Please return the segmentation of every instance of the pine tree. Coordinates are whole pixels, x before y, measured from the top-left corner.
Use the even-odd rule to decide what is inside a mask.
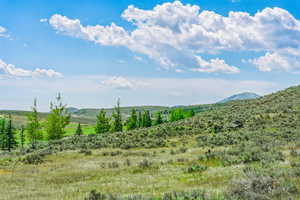
[[[7,142],[7,136],[5,130],[6,132],[6,119],[3,117],[1,117],[0,120],[0,145],[1,149],[3,149],[4,150],[7,145],[6,146]]]
[[[10,153],[11,151],[11,150],[17,146],[17,142],[16,142],[14,129],[12,125],[12,120],[10,115],[9,117],[8,124],[6,128],[7,142],[7,148]]]
[[[150,113],[148,110],[144,112],[143,115],[142,126],[145,127],[151,127],[152,123],[151,116],[150,117]]]
[[[136,109],[132,109],[131,114],[131,115],[128,120],[127,126],[127,130],[132,130],[137,128],[138,126],[138,119],[136,111]]]
[[[123,130],[122,118],[120,108],[120,99],[118,99],[117,104],[115,108],[115,110],[112,117],[113,117],[113,123],[111,129],[112,132],[118,132]]]
[[[155,121],[155,125],[158,125],[163,123],[162,114],[161,112],[157,112]]]
[[[45,127],[46,132],[49,140],[53,140],[60,139],[64,136],[65,132],[65,128],[70,122],[71,115],[68,112],[65,105],[62,103],[62,99],[60,94],[59,93],[56,99],[56,103],[55,104],[51,103],[50,106],[51,112],[47,117]]]
[[[142,114],[140,110],[138,113],[138,120],[137,125],[139,128],[143,127],[143,123]]]
[[[43,137],[41,128],[41,124],[38,116],[37,105],[37,101],[38,100],[34,99],[34,103],[32,108],[32,112],[31,113],[27,115],[27,123],[26,127],[27,133],[27,137],[32,146],[32,148],[35,148],[37,141],[42,139]]]
[[[78,123],[78,125],[75,133],[78,137],[79,136],[83,135],[83,132],[81,127],[81,123]]]
[[[101,110],[97,116],[97,120],[95,128],[95,132],[98,134],[109,132],[110,129],[109,118],[106,117],[106,113],[103,108],[102,110],[101,108]]]
[[[22,126],[20,132],[20,142],[22,149],[24,147],[25,141],[25,130],[24,126]]]

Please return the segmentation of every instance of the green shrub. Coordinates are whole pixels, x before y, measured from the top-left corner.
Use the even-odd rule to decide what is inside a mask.
[[[142,161],[138,163],[138,166],[143,169],[148,168],[152,166],[152,162],[147,159],[143,159]]]
[[[126,159],[124,163],[125,166],[131,166],[131,161],[128,159]]]
[[[85,155],[92,155],[92,151],[88,149],[82,149],[78,152]]]
[[[206,168],[208,167],[201,165],[197,164],[193,164],[187,168],[186,171],[187,173],[202,172],[208,169]]]
[[[44,162],[43,157],[41,154],[37,153],[33,153],[33,154],[26,155],[22,160],[23,163],[28,164],[33,164],[35,165],[40,164]]]
[[[119,168],[119,163],[115,161],[111,162],[108,163],[108,168]]]
[[[244,171],[245,178],[242,178],[233,180],[230,185],[228,195],[230,198],[237,199],[255,199],[259,200],[278,199],[288,199],[287,197],[294,195],[298,192],[296,185],[290,181],[290,178],[287,172],[279,168],[262,168],[246,167]]]
[[[100,193],[95,190],[91,190],[88,195],[89,196],[84,199],[85,200],[105,200],[106,198],[106,196]]]

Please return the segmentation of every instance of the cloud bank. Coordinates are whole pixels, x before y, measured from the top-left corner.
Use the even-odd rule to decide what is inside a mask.
[[[58,77],[62,77],[62,74],[53,70],[54,69],[45,69],[37,68],[34,70],[33,71],[15,67],[15,66],[11,64],[7,64],[3,61],[0,58],[0,71],[1,69],[4,73],[4,76],[9,77],[32,77],[30,78],[37,77]]]
[[[146,55],[150,58],[155,60],[163,67],[168,69],[180,67],[186,67],[192,69],[192,71],[208,72],[236,73],[241,72],[239,68],[229,64],[217,55],[223,52],[248,51],[261,52],[264,56],[250,60],[248,61],[262,71],[283,70],[291,71],[298,67],[299,57],[295,60],[293,52],[299,52],[300,48],[300,21],[296,19],[286,10],[279,8],[266,8],[258,12],[252,16],[246,12],[229,12],[227,16],[223,16],[212,11],[206,10],[201,10],[198,5],[182,4],[179,0],[172,3],[165,3],[156,6],[151,10],[144,10],[131,5],[122,13],[122,18],[131,23],[135,28],[131,31],[127,30],[113,23],[107,26],[97,25],[93,26],[81,24],[80,19],[71,19],[65,16],[58,14],[53,15],[49,20],[50,25],[59,33],[70,36],[94,42],[100,45],[117,46],[124,46],[134,52]],[[213,59],[204,59],[204,54],[213,55]],[[285,67],[286,63],[289,67]]]

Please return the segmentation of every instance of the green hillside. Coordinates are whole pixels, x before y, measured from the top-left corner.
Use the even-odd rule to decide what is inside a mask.
[[[96,122],[96,116],[100,111],[101,109],[92,108],[88,108],[78,109],[73,107],[69,107],[68,110],[72,117],[71,120],[72,123],[80,123],[90,125],[94,125]],[[178,108],[178,107],[153,106],[152,106],[133,106],[129,107],[121,107],[121,112],[125,120],[129,116],[132,109],[136,109],[138,113],[140,111],[145,111],[147,110],[154,114],[159,111],[166,117],[171,110]],[[16,127],[20,127],[21,125],[25,125],[27,119],[27,115],[31,112],[30,111],[10,110],[0,110],[0,115],[11,115],[14,123]],[[198,105],[180,106],[181,109],[186,110],[193,110],[197,113],[202,112],[224,106],[221,104],[206,104],[204,105]],[[115,108],[107,108],[104,109],[108,116],[111,116]],[[44,112],[39,113],[39,116],[43,121],[49,113]]]
[[[297,131],[300,126],[299,118],[300,108],[300,87],[293,87],[283,91],[268,95],[259,99],[236,101],[227,103],[220,106],[213,106],[205,111],[201,112],[194,117],[176,122],[165,124],[145,129],[141,129],[119,133],[114,133],[100,136],[96,135],[87,137],[105,146],[114,147],[144,147],[144,145],[153,147],[160,146],[165,146],[168,138],[177,136],[188,135],[211,135],[214,137],[222,136],[222,134],[232,134],[238,132],[242,132],[251,134],[260,131],[266,134],[277,134],[286,133],[288,129],[292,133],[298,132]],[[149,142],[153,140],[153,144]]]
[[[228,200],[247,199],[263,200],[274,199],[300,199],[300,85],[253,100],[244,100],[209,106],[200,112],[196,116],[179,121],[137,130],[96,135],[74,136],[67,137],[61,140],[42,143],[34,150],[30,148],[10,154],[4,154],[0,161],[0,184],[5,186],[0,189],[6,199],[83,199],[184,199]],[[22,190],[17,189],[22,184]],[[39,188],[34,191],[30,188]]]

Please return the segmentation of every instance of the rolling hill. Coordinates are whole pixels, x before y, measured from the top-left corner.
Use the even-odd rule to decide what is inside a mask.
[[[208,109],[204,110],[193,117],[183,120],[177,122],[169,123],[145,129],[140,129],[119,133],[114,133],[99,137],[96,135],[93,140],[101,143],[102,146],[113,147],[129,148],[136,147],[150,147],[163,146],[167,145],[168,138],[185,135],[203,135],[213,133],[217,133],[220,135],[229,133],[242,132],[253,134],[259,131],[270,134],[285,134],[287,130],[293,133],[300,129],[300,120],[299,116],[300,112],[300,86],[296,87],[292,87],[282,91],[262,97],[258,99],[234,101],[226,103],[221,106],[212,106]],[[98,137],[101,141],[96,141]],[[93,142],[89,144],[93,146]]]
[[[60,140],[41,143],[37,149],[26,148],[16,152],[3,154],[0,160],[0,184],[4,186],[0,190],[5,199],[68,199],[74,200],[109,199],[135,199],[139,200],[148,199],[185,199],[226,200],[249,199],[266,200],[299,199],[300,193],[300,85],[256,99],[235,101],[222,104],[210,105],[209,109],[204,109],[193,117],[175,122],[163,124],[156,126],[128,131],[94,135],[70,136]],[[22,191],[17,188],[22,183]],[[38,189],[32,191],[33,186]]]

